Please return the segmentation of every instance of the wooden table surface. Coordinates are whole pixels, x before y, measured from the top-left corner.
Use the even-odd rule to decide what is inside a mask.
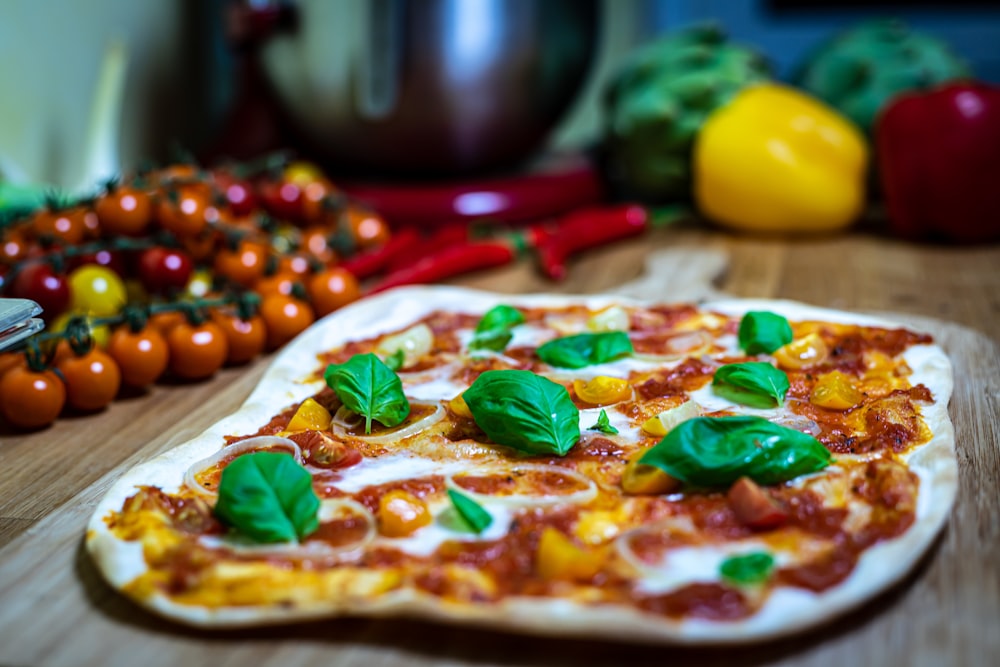
[[[707,288],[742,297],[788,298],[833,308],[897,313],[938,333],[956,364],[956,393],[950,408],[957,427],[962,490],[952,519],[930,554],[904,583],[838,622],[796,638],[740,650],[677,649],[533,639],[398,620],[378,621],[351,619],[249,632],[205,633],[177,627],[146,614],[105,585],[81,548],[83,531],[93,505],[120,470],[184,440],[235,408],[251,390],[269,360],[265,357],[244,368],[226,369],[208,382],[190,385],[157,385],[144,394],[118,400],[101,414],[66,417],[38,433],[17,433],[0,424],[0,664],[212,664],[351,665],[582,664],[993,664],[1000,651],[1000,497],[1000,456],[997,437],[1000,396],[1000,245],[965,248],[915,245],[864,232],[815,240],[754,239],[694,227],[658,229],[642,237],[587,254],[573,261],[568,279],[557,286],[540,278],[529,262],[457,279],[452,283],[509,293],[536,292],[591,293],[613,290],[651,270],[659,277],[641,284],[645,295],[667,299],[703,294]],[[647,270],[648,257],[660,263]]]

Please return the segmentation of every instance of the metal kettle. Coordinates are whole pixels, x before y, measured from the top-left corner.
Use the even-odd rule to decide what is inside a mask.
[[[545,141],[582,87],[595,47],[597,28],[597,0],[299,0],[294,6],[297,16],[290,29],[273,33],[258,52],[268,84],[304,144],[336,165],[409,175],[457,174],[508,166],[530,157]]]

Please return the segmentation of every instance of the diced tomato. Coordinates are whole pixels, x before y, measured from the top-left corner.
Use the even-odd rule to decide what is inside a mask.
[[[751,528],[763,530],[777,528],[787,520],[788,515],[762,488],[748,477],[741,477],[732,486],[727,494],[727,502],[741,523]]]

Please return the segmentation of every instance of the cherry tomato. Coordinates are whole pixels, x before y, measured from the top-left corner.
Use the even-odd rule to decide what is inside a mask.
[[[263,319],[267,330],[267,345],[269,349],[274,349],[284,344],[306,329],[315,319],[315,315],[308,304],[291,296],[273,295],[261,300],[260,315]]]
[[[185,316],[179,311],[161,311],[150,316],[148,322],[149,326],[156,329],[165,340],[172,328],[186,321]]]
[[[86,233],[85,209],[81,207],[72,207],[66,209],[55,211],[48,209],[44,209],[35,213],[32,219],[32,226],[36,235],[40,238],[49,238],[64,242],[70,245],[78,244],[82,242]]]
[[[26,366],[26,360],[24,354],[17,352],[9,352],[0,354],[0,379],[9,371],[17,367]]]
[[[100,196],[96,201],[94,206],[101,228],[105,233],[113,235],[139,236],[146,230],[152,218],[153,205],[149,194],[140,189],[121,185]]]
[[[301,185],[302,191],[301,203],[303,220],[307,222],[315,222],[334,211],[338,206],[334,199],[337,192],[336,188],[326,180],[322,179]]]
[[[229,172],[220,170],[214,173],[215,186],[223,195],[230,210],[237,216],[246,216],[252,213],[257,207],[256,197],[250,184]]]
[[[268,255],[268,249],[264,244],[248,240],[242,240],[235,250],[224,249],[217,253],[214,264],[214,269],[217,274],[236,284],[249,288],[262,276],[266,267]]]
[[[185,289],[185,293],[190,296],[196,298],[203,298],[210,294],[213,290],[213,277],[211,272],[206,269],[199,269],[193,273]]]
[[[169,194],[160,198],[156,206],[156,219],[162,227],[180,237],[197,236],[206,226],[206,212],[210,207],[210,202],[203,187],[198,185],[184,185]]]
[[[199,263],[205,262],[211,258],[221,244],[222,234],[216,231],[205,228],[201,233],[196,235],[183,237],[179,239],[181,245],[184,250],[194,262]]]
[[[25,238],[24,233],[19,230],[11,230],[6,233],[5,237],[0,245],[0,262],[9,263],[14,263],[26,257],[28,253],[29,244]]]
[[[318,317],[322,317],[347,304],[356,300],[360,297],[360,287],[355,276],[345,269],[338,267],[333,267],[317,274],[308,281],[308,293],[313,309]]]
[[[329,264],[336,260],[336,255],[329,243],[330,232],[325,226],[312,226],[303,230],[300,239],[300,246],[302,250],[315,259],[325,264]]]
[[[127,324],[115,330],[109,341],[107,351],[119,366],[124,384],[136,387],[145,387],[158,379],[167,368],[169,355],[166,341],[157,329],[150,325],[135,333]]]
[[[71,271],[85,265],[96,265],[108,268],[115,272],[120,278],[124,279],[128,272],[125,260],[122,253],[106,249],[102,249],[95,252],[77,256],[69,259],[67,262],[67,266]]]
[[[144,286],[150,293],[161,294],[181,290],[187,285],[193,271],[193,263],[188,255],[184,251],[157,246],[143,251],[138,261],[138,275]]]
[[[263,298],[274,294],[278,294],[287,296],[293,293],[294,286],[297,282],[301,282],[299,276],[289,271],[280,271],[269,276],[265,276],[259,279],[253,287],[254,291]]]
[[[383,217],[376,213],[359,207],[349,207],[345,213],[347,222],[353,238],[360,248],[365,249],[385,244],[391,238],[388,224]]]
[[[50,332],[64,332],[69,324],[71,319],[77,317],[83,317],[89,328],[89,332],[92,339],[95,344],[102,348],[106,347],[108,341],[111,333],[109,326],[105,325],[99,326],[94,326],[90,316],[85,313],[80,313],[68,311],[55,318],[47,328]]]
[[[279,219],[300,222],[304,219],[303,204],[303,187],[295,183],[284,181],[264,181],[259,188],[261,202],[267,212]]]
[[[282,180],[302,186],[321,181],[325,181],[325,177],[322,171],[316,164],[306,161],[299,160],[289,163],[282,172]]]
[[[112,402],[117,393],[121,383],[121,373],[117,364],[108,354],[98,348],[94,348],[80,356],[74,355],[59,362],[57,366],[65,381],[67,401],[68,405],[79,410],[90,411],[102,409]]]
[[[310,258],[300,254],[286,255],[281,257],[278,264],[278,272],[288,272],[301,278],[310,274],[312,269]]]
[[[5,373],[0,381],[0,410],[7,421],[12,425],[23,428],[37,428],[48,425],[56,419],[66,403],[66,388],[53,371],[33,371],[25,365],[16,367]]]
[[[101,234],[101,227],[99,223],[99,219],[95,211],[91,210],[87,210],[83,216],[85,231],[85,238],[88,240],[95,240],[99,238]]]
[[[90,314],[96,317],[106,317],[118,313],[127,301],[126,288],[120,277],[111,269],[93,264],[88,264],[73,270],[68,277],[71,294],[71,309],[77,312]]]
[[[151,175],[151,179],[154,185],[168,185],[177,181],[187,181],[196,179],[199,175],[199,168],[194,164],[182,162],[178,162],[161,168]]]
[[[169,367],[174,374],[183,379],[201,379],[209,377],[218,371],[227,359],[228,347],[225,335],[218,325],[210,321],[195,325],[185,321],[173,327],[167,335],[167,342],[169,353]]]
[[[231,365],[246,363],[263,352],[265,347],[267,334],[263,320],[260,316],[256,315],[246,320],[240,318],[234,314],[215,312],[212,318],[222,331],[227,341],[228,351],[226,362]]]
[[[10,296],[17,298],[23,298],[33,300],[43,308],[42,318],[49,322],[66,310],[70,302],[70,289],[65,277],[55,274],[51,266],[46,262],[39,261],[26,264],[19,270],[10,287]]]

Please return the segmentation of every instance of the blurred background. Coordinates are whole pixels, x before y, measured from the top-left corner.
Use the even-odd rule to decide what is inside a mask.
[[[240,26],[228,1],[38,0],[4,0],[0,8],[0,171],[7,180],[42,181],[72,188],[86,181],[94,173],[95,120],[92,113],[104,63],[105,83],[114,102],[114,65],[107,66],[109,47],[120,42],[120,112],[111,141],[121,168],[130,169],[143,159],[166,160],[176,145],[202,156],[223,149],[250,154],[279,135],[261,138],[242,128],[233,139],[233,122],[261,123],[274,109],[240,115],[240,105],[261,105],[261,97],[278,100],[322,84],[334,91],[297,108],[298,139],[314,134],[305,144],[306,153],[331,139],[315,127],[352,103],[338,96],[344,83],[336,77],[370,77],[373,82],[355,104],[374,116],[386,112],[400,92],[384,82],[408,55],[372,45],[372,39],[391,44],[409,3],[385,1],[298,2],[298,16],[288,25]],[[549,76],[545,89],[529,91],[533,96],[557,95],[545,110],[553,127],[520,128],[548,148],[573,149],[591,144],[601,135],[601,97],[610,76],[628,52],[670,30],[708,19],[716,20],[735,42],[752,45],[771,60],[779,77],[787,77],[817,43],[866,17],[896,16],[948,43],[982,81],[1000,82],[1000,2],[856,2],[776,0],[605,0],[579,4],[573,15],[582,24],[574,37],[558,17],[533,25],[533,34],[508,16],[509,27],[537,49],[563,38],[565,51],[577,49],[575,69],[569,76]],[[462,55],[461,34],[467,42],[496,22],[496,3],[468,0],[454,3],[424,2],[437,13],[465,17],[465,28],[455,27],[452,60],[473,67],[472,57]],[[270,91],[245,89],[247,52],[259,53]],[[519,52],[513,34],[493,34],[493,49],[501,57]],[[349,173],[356,146],[333,167]],[[505,110],[514,115],[540,112],[537,107]],[[266,11],[275,8],[267,3],[249,3]],[[396,33],[396,45],[406,40]]]

